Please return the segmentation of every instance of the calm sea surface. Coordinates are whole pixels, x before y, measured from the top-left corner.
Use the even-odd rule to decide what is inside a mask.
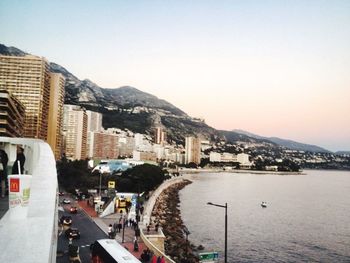
[[[224,208],[210,206],[206,203],[228,204],[228,262],[350,262],[350,172],[328,171],[319,171],[311,170],[302,175],[241,174],[237,173],[206,173],[190,175],[193,182],[180,191],[180,207],[183,219],[190,232],[189,240],[196,245],[202,244],[206,251],[215,251],[219,252],[221,263],[224,255]],[[266,201],[269,207],[263,209],[260,205],[262,201]]]

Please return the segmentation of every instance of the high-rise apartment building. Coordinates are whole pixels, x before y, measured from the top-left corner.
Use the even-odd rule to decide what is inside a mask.
[[[166,132],[161,128],[163,127],[156,127],[154,131],[154,136],[156,145],[157,144],[161,144],[163,145],[166,141]]]
[[[56,160],[61,158],[62,153],[62,141],[63,131],[62,127],[63,115],[64,93],[65,80],[62,74],[58,73],[50,73],[50,100],[48,122],[48,131],[47,142],[51,147],[54,154]]]
[[[25,114],[24,137],[37,138],[47,140],[48,128],[49,102],[50,92],[50,86],[49,63],[43,58],[31,55],[23,56],[8,56],[0,55],[0,88],[4,89],[12,93],[25,107]]]
[[[191,137],[186,137],[185,140],[185,152],[186,150],[185,163],[187,164],[192,162],[198,164],[200,163],[201,145],[201,141],[199,138]]]
[[[88,120],[87,128],[88,132],[98,132],[102,131],[102,114],[100,113],[87,110],[86,112]]]
[[[0,90],[0,136],[13,137],[23,137],[24,129],[25,108],[23,104],[14,96],[6,90]]]
[[[144,135],[139,133],[135,133],[134,137],[135,149],[139,149],[137,148],[144,144]]]
[[[87,156],[87,115],[84,108],[76,105],[64,105],[63,122],[63,128],[64,152],[67,159],[76,160],[85,159]]]
[[[119,155],[119,136],[115,134],[106,133],[100,132],[88,132],[88,157],[90,158],[109,159],[117,159]]]

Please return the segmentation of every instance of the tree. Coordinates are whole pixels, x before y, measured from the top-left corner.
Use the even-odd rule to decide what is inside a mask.
[[[152,190],[162,183],[165,179],[165,171],[159,167],[154,165],[148,164],[142,164],[144,165],[139,165],[127,170],[123,172],[119,180],[123,180],[124,187],[131,187],[128,189],[118,189],[119,191],[124,190],[122,191],[141,192],[145,191],[147,192]],[[118,187],[118,182],[117,185]]]
[[[191,162],[187,164],[186,167],[187,168],[197,168],[198,167],[196,163],[192,162]]]
[[[86,189],[98,184],[98,177],[91,176],[91,172],[88,167],[88,160],[77,160],[73,161],[63,160],[62,161],[58,161],[56,165],[57,169],[58,179],[59,186],[64,188],[66,191],[74,193],[75,188],[82,188]]]
[[[210,163],[209,158],[202,158],[200,163],[199,166],[203,168],[204,167]]]

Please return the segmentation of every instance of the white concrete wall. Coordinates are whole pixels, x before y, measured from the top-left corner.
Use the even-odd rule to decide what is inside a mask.
[[[53,153],[49,145],[41,140],[33,139],[18,138],[0,137],[0,142],[13,145],[18,144],[23,144],[25,149],[24,153],[26,157],[25,168],[28,174],[33,175],[32,179],[27,218],[21,219],[11,217],[11,211],[7,211],[0,221],[0,245],[1,249],[0,258],[0,262],[33,263],[56,262],[57,238],[57,229],[58,223],[57,204],[58,200],[57,191],[57,180],[56,165]]]

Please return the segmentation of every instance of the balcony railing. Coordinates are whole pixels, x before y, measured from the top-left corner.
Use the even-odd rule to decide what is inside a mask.
[[[11,207],[7,210],[3,210],[3,215],[0,220],[0,246],[3,250],[0,254],[0,262],[32,263],[56,262],[57,238],[57,221],[58,223],[57,204],[58,200],[57,193],[57,177],[55,160],[51,149],[49,145],[41,140],[34,139],[20,138],[0,137],[0,145],[6,152],[9,158],[8,164],[11,166],[16,158],[16,146],[20,145],[24,148],[24,152],[26,159],[24,167],[25,174],[32,175],[29,200],[24,216],[19,216]]]

